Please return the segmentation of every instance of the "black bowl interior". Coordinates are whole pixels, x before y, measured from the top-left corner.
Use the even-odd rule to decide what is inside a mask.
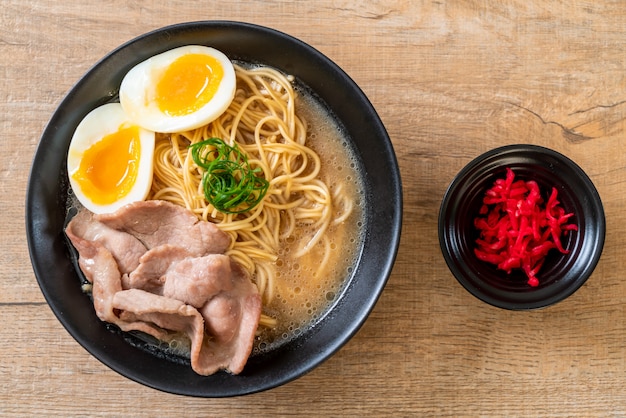
[[[87,350],[102,362],[122,375],[146,385],[167,392],[198,397],[221,397],[248,394],[272,388],[290,381],[309,371],[333,354],[357,332],[376,302],[390,274],[399,244],[402,212],[402,193],[400,175],[392,145],[381,121],[368,99],[355,83],[334,63],[312,47],[283,33],[259,26],[239,22],[207,21],[173,25],[141,36],[121,46],[102,59],[79,80],[63,100],[46,127],[35,155],[29,179],[26,203],[26,225],[30,256],[39,285],[50,307],[71,335]],[[216,47],[232,59],[267,64],[295,76],[300,87],[308,88],[324,103],[347,133],[359,158],[366,187],[366,235],[357,267],[336,304],[315,326],[290,343],[268,353],[251,357],[243,373],[237,376],[221,373],[206,377],[196,375],[188,365],[166,360],[128,343],[128,337],[112,331],[96,317],[90,299],[81,292],[77,272],[72,263],[63,233],[68,185],[65,165],[69,143],[75,127],[90,110],[114,98],[125,73],[137,63],[160,52],[187,44],[198,44]]]
[[[605,221],[603,207],[598,193],[591,181],[578,165],[563,155],[547,148],[530,145],[510,145],[487,152],[471,162],[454,178],[444,196],[439,214],[439,234],[441,247],[445,260],[456,279],[473,295],[488,303],[502,308],[518,310],[540,308],[553,304],[572,294],[588,279],[600,259],[605,237]],[[505,177],[507,166],[513,170],[517,179],[536,180],[546,199],[553,186],[557,188],[559,202],[567,213],[573,212],[575,216],[569,220],[578,226],[578,230],[563,236],[562,244],[570,253],[564,256],[555,250],[550,252],[538,274],[540,285],[532,288],[526,283],[526,275],[519,269],[507,274],[492,265],[479,260],[473,252],[478,234],[473,222],[479,211],[485,191],[491,187],[496,179]]]

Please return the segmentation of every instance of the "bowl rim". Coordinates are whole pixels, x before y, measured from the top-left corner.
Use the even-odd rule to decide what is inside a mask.
[[[593,182],[577,163],[562,153],[547,147],[531,144],[509,144],[489,150],[475,157],[456,174],[444,192],[439,212],[438,231],[441,251],[448,268],[458,282],[471,294],[481,301],[496,307],[511,310],[533,310],[553,305],[567,298],[579,289],[591,276],[600,259],[603,250],[606,232],[606,220],[601,198]],[[461,199],[460,194],[466,179],[473,180],[481,174],[492,172],[496,169],[500,169],[513,163],[519,166],[535,164],[543,169],[551,170],[553,174],[558,173],[557,168],[564,168],[575,177],[577,187],[585,193],[586,199],[578,199],[585,212],[585,219],[578,221],[585,227],[585,238],[575,242],[589,258],[582,258],[571,263],[578,268],[567,272],[565,277],[555,286],[527,292],[520,292],[497,289],[489,283],[482,280],[481,275],[462,267],[462,256],[458,254],[458,239],[454,235],[451,216],[455,214],[455,203]]]
[[[140,35],[118,46],[98,61],[70,88],[45,127],[35,153],[28,181],[25,206],[26,233],[31,263],[39,286],[51,310],[74,339],[99,361],[123,376],[154,389],[186,396],[215,398],[237,396],[264,391],[284,384],[304,375],[328,359],[354,336],[364,323],[380,296],[389,278],[399,248],[402,220],[402,185],[396,156],[386,129],[368,98],[352,79],[333,61],[311,46],[294,37],[274,29],[250,23],[224,20],[204,20],[172,24]],[[122,77],[106,74],[111,71],[123,74],[133,65],[156,53],[199,39],[208,45],[233,43],[238,38],[250,43],[244,48],[234,45],[231,59],[245,59],[245,49],[263,48],[265,42],[272,42],[279,46],[263,53],[268,55],[258,60],[289,73],[294,65],[288,53],[295,52],[310,59],[311,65],[294,75],[323,101],[331,95],[349,91],[355,98],[354,102],[333,106],[331,111],[341,124],[353,105],[363,109],[363,139],[349,131],[356,152],[359,141],[358,155],[362,162],[376,156],[379,160],[365,172],[366,192],[364,199],[369,202],[372,198],[371,186],[390,194],[390,205],[372,209],[372,216],[380,216],[380,225],[367,221],[368,229],[357,266],[337,302],[317,324],[296,340],[272,352],[252,357],[242,374],[235,376],[222,372],[207,377],[195,375],[184,367],[168,363],[168,381],[149,368],[158,363],[146,357],[145,351],[127,349],[128,343],[107,329],[108,335],[101,333],[107,325],[89,322],[91,318],[81,319],[74,311],[91,305],[87,297],[71,302],[80,306],[70,306],[62,293],[64,284],[52,283],[51,277],[67,280],[60,272],[74,269],[69,259],[54,257],[66,251],[61,229],[63,220],[49,217],[50,210],[58,207],[62,198],[54,191],[66,187],[62,164],[51,160],[50,155],[67,155],[66,141],[55,140],[64,132],[71,131],[89,110],[112,99]],[[364,252],[372,252],[375,234],[383,234],[387,240],[385,248],[379,256],[363,257]],[[284,366],[276,371],[262,363],[281,356]],[[95,97],[85,90],[96,82],[106,94]],[[302,362],[297,351],[307,344],[311,345],[311,354]],[[310,83],[314,74],[323,71],[330,77],[322,82]],[[127,358],[117,358],[110,353],[121,350]],[[77,321],[87,321],[90,328],[77,325]],[[385,180],[375,174],[384,170],[387,175]],[[57,176],[43,175],[43,171],[56,172]],[[81,113],[76,111],[76,103],[82,103]],[[132,55],[132,63],[122,58],[127,55]],[[368,273],[368,268],[375,268],[376,274]],[[343,318],[335,313],[348,312]],[[80,292],[80,286],[77,280],[75,288]],[[124,61],[126,66],[115,66]],[[286,63],[284,67],[275,62]]]

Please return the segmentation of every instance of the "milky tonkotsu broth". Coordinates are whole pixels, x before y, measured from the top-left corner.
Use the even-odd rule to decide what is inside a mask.
[[[308,127],[307,145],[317,152],[322,162],[320,177],[332,190],[339,187],[348,195],[354,204],[352,213],[345,222],[329,228],[327,235],[330,239],[332,251],[325,271],[315,274],[322,258],[321,245],[302,258],[295,260],[290,256],[298,247],[298,236],[293,236],[281,246],[276,268],[277,293],[270,305],[264,306],[264,312],[278,320],[277,329],[269,329],[261,327],[254,352],[267,351],[296,337],[319,320],[338,297],[355,266],[363,239],[364,211],[363,184],[356,159],[342,130],[324,108],[313,97],[298,90],[297,113],[306,120]],[[301,226],[299,232],[306,235],[306,226]]]

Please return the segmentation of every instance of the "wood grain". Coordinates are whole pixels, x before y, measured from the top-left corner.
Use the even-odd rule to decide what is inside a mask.
[[[8,416],[243,416],[310,416],[626,416],[625,272],[626,226],[626,137],[626,9],[620,1],[549,2],[529,0],[447,2],[395,0],[385,1],[324,0],[315,2],[264,0],[139,2],[130,0],[86,1],[4,0],[0,8],[0,124],[3,134],[0,149],[0,315],[0,414]],[[301,379],[267,392],[239,398],[205,400],[165,394],[127,380],[100,364],[72,339],[46,305],[31,268],[25,237],[24,202],[31,160],[47,121],[70,87],[101,57],[135,36],[169,24],[202,19],[238,20],[269,26],[302,39],[334,60],[360,85],[378,111],[390,134],[404,179],[404,220],[401,246],[391,279],[371,316],[353,340],[328,361]],[[608,224],[603,258],[589,281],[572,297],[550,308],[531,312],[509,312],[485,305],[467,293],[451,276],[438,249],[437,215],[443,192],[458,170],[478,154],[510,142],[546,145],[571,157],[591,176],[603,199]]]

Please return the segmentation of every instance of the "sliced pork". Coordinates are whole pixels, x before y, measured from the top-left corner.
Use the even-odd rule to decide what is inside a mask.
[[[138,288],[179,300],[198,308],[202,307],[210,298],[221,291],[232,289],[231,276],[231,258],[222,254],[210,254],[199,257],[193,257],[183,248],[168,244],[164,244],[147,251],[140,259],[138,267],[129,275],[128,288]]]
[[[192,348],[190,357],[194,370],[205,337],[204,332],[204,321],[198,310],[178,300],[161,296],[139,289],[130,289],[117,292],[112,301],[114,308],[120,311],[119,317],[121,321],[120,328],[124,331],[142,331],[162,341],[169,341],[179,332],[184,333],[190,339]]]
[[[165,279],[165,275],[170,267],[182,259],[190,256],[189,252],[184,248],[172,245],[166,244],[154,248],[145,252],[139,259],[139,263],[136,269],[129,275],[126,288],[137,288],[146,290],[156,294],[162,294]]]
[[[212,254],[200,257],[191,257],[185,258],[176,263],[168,271],[165,277],[165,281],[163,291],[164,296],[171,297],[185,302],[197,308],[201,308],[212,297],[221,292],[230,292],[233,288],[231,276],[230,257],[220,254]]]
[[[138,266],[139,258],[147,249],[137,238],[127,233],[113,229],[99,222],[94,220],[92,213],[86,210],[82,210],[77,215],[73,217],[66,229],[67,236],[73,241],[79,237],[85,240],[97,242],[104,246],[112,255],[116,261],[119,269],[122,274],[131,272]]]
[[[193,370],[205,376],[223,370],[240,374],[250,354],[261,311],[261,300],[257,289],[244,269],[223,253],[230,245],[230,238],[212,224],[197,220],[191,212],[168,203],[149,201],[131,204],[110,215],[93,215],[86,210],[81,211],[67,225],[66,234],[79,253],[79,266],[93,286],[94,307],[99,318],[117,325],[124,331],[141,331],[166,342],[183,333],[191,342],[190,358]]]
[[[240,373],[243,369],[253,345],[254,337],[261,312],[261,298],[256,290],[256,286],[251,283],[246,272],[238,265],[233,263],[232,273],[233,290],[229,292],[221,292],[205,304],[200,311],[205,321],[205,327],[208,333],[213,336],[212,345],[227,347],[226,351],[229,352],[229,360],[228,369],[234,374]]]
[[[79,265],[88,281],[92,283],[92,293],[95,311],[98,317],[103,321],[115,323],[117,319],[112,306],[112,300],[115,294],[122,290],[121,277],[117,262],[109,250],[104,247],[100,242],[83,239],[76,236],[70,237],[79,254]]]
[[[212,318],[214,324],[221,323],[230,327],[226,332],[231,336],[226,342],[222,339],[223,334],[217,335],[206,331],[206,317],[196,309],[175,299],[157,295],[138,289],[131,289],[117,292],[113,299],[113,307],[120,311],[120,328],[125,331],[141,331],[163,341],[170,341],[178,332],[186,334],[191,342],[190,360],[193,370],[202,375],[210,375],[220,370],[226,370],[237,375],[243,370],[251,350],[254,335],[260,314],[261,303],[259,295],[250,295],[241,301],[237,301],[226,292],[217,296],[212,301],[229,301],[228,305],[237,305],[235,310],[246,319],[231,321],[219,316]]]
[[[211,374],[220,369],[224,368],[234,374],[238,374],[243,370],[252,349],[254,338],[261,312],[261,297],[257,294],[248,294],[241,298],[235,298],[227,292],[223,292],[217,296],[205,305],[201,312],[205,322],[205,329],[214,337],[206,341],[212,356],[203,356],[198,359],[197,367],[204,372],[200,374]]]
[[[125,206],[113,213],[94,215],[94,218],[111,228],[131,234],[142,242],[146,248],[150,249],[163,244],[172,244],[184,248],[191,254],[197,256],[214,253],[224,253],[228,248],[231,242],[231,238],[213,223],[200,221],[194,214],[185,208],[165,201],[152,200],[133,203]]]

